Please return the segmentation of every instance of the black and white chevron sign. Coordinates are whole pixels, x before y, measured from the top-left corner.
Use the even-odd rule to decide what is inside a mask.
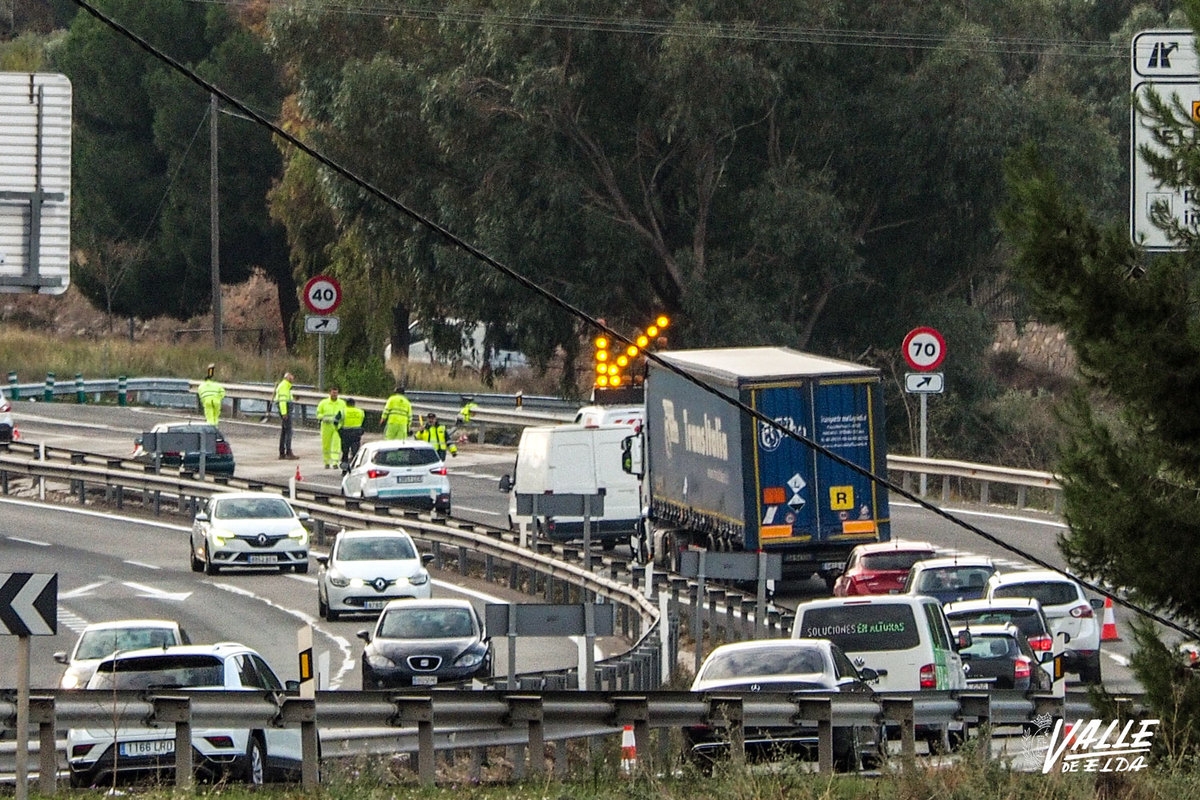
[[[55,635],[57,631],[57,574],[9,573],[0,573],[0,634],[24,636],[37,635]]]

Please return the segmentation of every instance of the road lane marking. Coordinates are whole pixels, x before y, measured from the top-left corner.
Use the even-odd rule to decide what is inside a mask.
[[[53,546],[48,542],[40,541],[12,536],[8,536],[7,538],[13,541],[35,546],[44,547],[48,547]]]
[[[458,512],[464,512],[462,511],[493,516],[503,516],[505,515],[501,512],[459,505],[456,505],[454,510]]]

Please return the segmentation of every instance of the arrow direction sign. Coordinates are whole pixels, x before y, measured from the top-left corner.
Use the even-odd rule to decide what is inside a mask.
[[[57,631],[57,574],[9,573],[0,573],[0,634],[23,636],[38,635],[55,635]]]
[[[944,393],[944,374],[939,372],[929,373],[905,373],[905,388],[907,393]]]
[[[338,333],[340,326],[340,320],[338,317],[328,316],[306,315],[305,320],[305,330],[307,333],[330,334],[334,334]]]

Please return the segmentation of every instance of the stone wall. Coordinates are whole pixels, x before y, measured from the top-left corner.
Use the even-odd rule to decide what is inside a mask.
[[[1031,322],[1024,325],[1018,335],[1014,322],[1002,321],[997,323],[995,340],[992,346],[993,353],[1015,351],[1018,355],[1018,364],[1039,373],[1061,376],[1071,376],[1075,374],[1076,358],[1063,332],[1055,327],[1039,323]]]

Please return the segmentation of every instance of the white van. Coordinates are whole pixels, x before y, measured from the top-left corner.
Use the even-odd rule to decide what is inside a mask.
[[[959,642],[953,635],[940,602],[933,597],[908,595],[870,595],[853,597],[838,597],[805,602],[797,606],[792,631],[792,638],[826,638],[840,646],[858,668],[868,667],[877,671],[880,677],[875,687],[878,692],[915,692],[923,690],[964,690],[967,684],[959,649],[969,646],[969,633]],[[926,739],[932,748],[947,746],[946,734],[961,738],[962,723],[952,724],[949,729],[918,726],[918,735]]]
[[[631,434],[630,426],[622,424],[599,425],[565,424],[554,426],[537,426],[524,428],[518,447],[514,475],[501,477],[500,490],[510,494],[508,517],[510,529],[528,531],[533,519],[517,514],[517,494],[595,494],[604,491],[603,512],[590,519],[590,536],[607,550],[641,535],[642,523],[640,480],[622,470],[622,441]],[[537,534],[559,542],[581,540],[583,536],[583,517],[546,516],[539,513]]]

